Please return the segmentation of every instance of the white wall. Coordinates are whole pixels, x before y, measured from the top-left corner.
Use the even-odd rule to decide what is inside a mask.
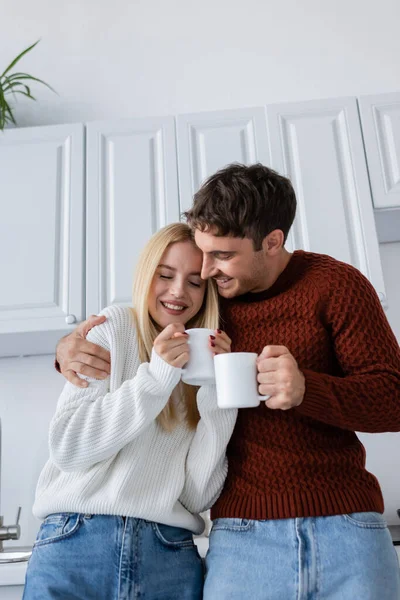
[[[42,37],[41,43],[20,64],[19,69],[32,73],[50,83],[58,92],[57,96],[43,88],[35,87],[38,104],[22,98],[16,113],[21,126],[137,116],[152,116],[204,110],[234,108],[286,101],[393,91],[400,89],[400,37],[398,31],[400,4],[398,0],[336,0],[330,3],[319,0],[240,0],[112,0],[72,0],[65,2],[58,0],[14,0],[1,10],[0,69],[25,47]]]

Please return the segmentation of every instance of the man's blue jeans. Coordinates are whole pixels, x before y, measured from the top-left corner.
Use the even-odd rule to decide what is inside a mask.
[[[203,579],[203,564],[194,544],[192,533],[183,529],[154,523],[139,519],[110,516],[95,516],[73,513],[52,514],[44,521],[40,529],[28,567],[23,600],[125,600],[139,598],[166,600],[198,600],[202,599]]]
[[[400,600],[400,571],[397,556],[384,518],[379,513],[366,512],[340,516],[259,521],[221,518],[214,521],[210,537],[210,547],[206,559],[207,571],[204,592],[204,600],[394,600]]]

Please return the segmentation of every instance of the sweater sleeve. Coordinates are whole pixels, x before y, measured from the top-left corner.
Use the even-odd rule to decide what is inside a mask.
[[[66,384],[61,394],[55,414],[50,424],[49,441],[51,459],[59,469],[66,472],[84,469],[94,464],[111,457],[145,430],[155,419],[165,406],[174,388],[180,380],[181,370],[171,366],[160,358],[153,350],[150,363],[142,363],[132,379],[124,381],[120,387],[110,393],[110,377],[104,380],[86,379],[90,382],[88,388],[79,388],[69,383]],[[108,321],[90,331],[88,338],[94,343],[102,346],[111,351],[112,358],[115,353],[112,347],[112,328]]]
[[[321,302],[327,327],[331,334],[334,353],[343,375],[335,376],[304,369],[306,389],[302,404],[296,409],[302,414],[330,425],[354,431],[367,432],[394,432],[400,430],[400,353],[399,346],[387,320],[375,291],[369,281],[358,271],[352,267],[342,265],[343,269],[340,280],[334,275]]]
[[[228,467],[226,455],[226,448],[233,431],[237,416],[237,409],[219,409],[217,405],[215,385],[200,387],[197,396],[197,403],[199,411],[201,417],[187,455],[185,469],[185,484],[179,501],[192,513],[203,512],[212,506],[222,491],[226,476]]]

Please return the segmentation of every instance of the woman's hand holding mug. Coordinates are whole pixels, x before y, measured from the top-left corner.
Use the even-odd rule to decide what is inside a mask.
[[[189,353],[188,336],[185,332],[184,324],[175,323],[174,324],[170,324],[155,338],[153,345],[155,352],[166,362],[172,366],[177,368],[181,368],[189,361]]]
[[[231,353],[231,340],[226,333],[219,329],[209,336],[210,337],[209,346],[212,352],[213,356],[218,354]]]

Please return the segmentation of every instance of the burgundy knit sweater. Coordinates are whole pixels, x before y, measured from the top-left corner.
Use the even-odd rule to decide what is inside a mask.
[[[261,352],[265,345],[284,345],[292,353],[305,377],[306,389],[302,405],[286,411],[268,409],[263,401],[258,408],[240,409],[235,429],[228,447],[228,475],[223,492],[212,509],[212,519],[222,517],[256,519],[271,519],[329,515],[366,511],[383,512],[383,499],[377,479],[365,469],[365,449],[353,431],[372,432],[400,431],[400,350],[372,286],[358,270],[327,256],[296,250],[285,269],[270,289],[263,292],[244,295],[221,303],[223,327],[232,338],[232,351]]]

